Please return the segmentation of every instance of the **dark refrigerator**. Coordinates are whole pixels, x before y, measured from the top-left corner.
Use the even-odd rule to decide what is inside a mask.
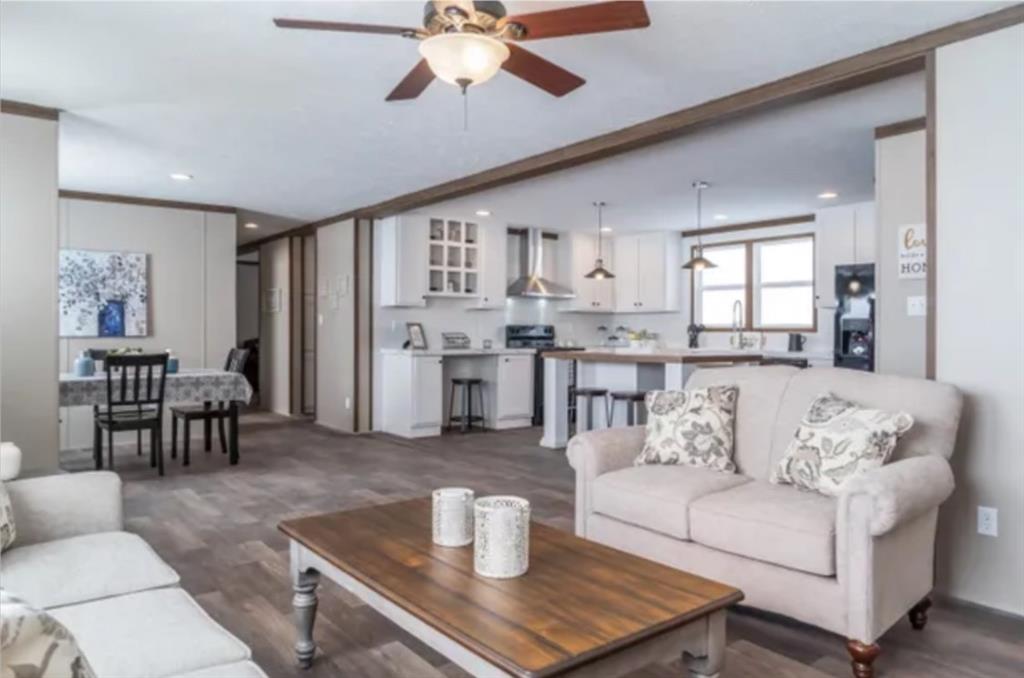
[[[874,372],[875,306],[875,264],[837,265],[835,277],[836,308],[834,322],[834,366]]]

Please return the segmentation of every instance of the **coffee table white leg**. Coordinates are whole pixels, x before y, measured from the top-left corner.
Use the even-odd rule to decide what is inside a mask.
[[[301,561],[301,547],[293,543],[291,549],[291,563],[294,595],[292,600],[297,636],[295,647],[296,658],[301,668],[307,668],[311,666],[316,649],[315,643],[312,636],[318,602],[316,591],[320,576],[315,570],[304,570]]]
[[[726,612],[724,609],[715,612],[707,617],[707,630],[701,648],[688,648],[684,651],[683,662],[692,678],[718,678],[724,666],[724,662],[726,639]]]

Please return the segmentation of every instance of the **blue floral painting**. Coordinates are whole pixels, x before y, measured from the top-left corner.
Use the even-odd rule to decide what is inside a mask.
[[[61,337],[147,336],[148,332],[148,298],[147,255],[143,253],[108,252],[62,249],[59,258],[59,320]]]

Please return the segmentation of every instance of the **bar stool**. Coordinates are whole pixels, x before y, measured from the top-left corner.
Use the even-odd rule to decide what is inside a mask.
[[[645,407],[645,399],[648,391],[615,391],[610,394],[611,398],[611,407],[609,419],[610,426],[614,418],[616,403],[621,402],[625,402],[627,407],[627,426],[633,426],[639,418],[639,411]]]
[[[578,400],[583,397],[586,402],[586,430],[593,430],[593,403],[594,399],[600,397],[603,401],[606,424],[608,420],[608,399],[607,401],[608,390],[603,388],[588,387],[574,389],[574,397],[577,402],[577,432],[579,428],[578,424],[580,409],[578,405]]]
[[[473,422],[484,423],[484,405],[482,389],[483,380],[479,378],[452,378],[449,401],[449,416],[447,430],[451,431],[453,422],[459,422],[461,432],[465,433],[472,428]],[[474,386],[477,390],[480,415],[473,414],[472,400],[471,396]],[[461,387],[460,411],[456,416],[454,406],[456,387]]]

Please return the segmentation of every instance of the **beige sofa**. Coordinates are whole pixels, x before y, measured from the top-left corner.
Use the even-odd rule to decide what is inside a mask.
[[[10,496],[17,533],[14,544],[0,558],[0,576],[4,589],[35,606],[43,608],[68,628],[99,678],[266,678],[266,674],[250,660],[250,649],[218,624],[179,586],[179,576],[139,536],[123,531],[121,480],[112,472],[87,472],[5,482]]]
[[[576,475],[576,534],[743,589],[745,604],[791,617],[845,636],[857,677],[869,677],[879,648],[875,641],[908,611],[914,628],[923,628],[933,582],[933,555],[938,507],[951,493],[955,483],[947,460],[952,453],[961,410],[961,396],[954,387],[930,381],[831,368],[798,369],[786,366],[697,369],[686,387],[731,384],[739,385],[734,455],[738,470],[735,475],[684,466],[633,466],[644,440],[644,427],[609,429],[580,434],[570,441],[567,455]],[[902,439],[890,463],[859,478],[853,488],[838,499],[768,482],[771,467],[780,459],[809,404],[825,390],[867,406],[911,413],[916,424]]]

